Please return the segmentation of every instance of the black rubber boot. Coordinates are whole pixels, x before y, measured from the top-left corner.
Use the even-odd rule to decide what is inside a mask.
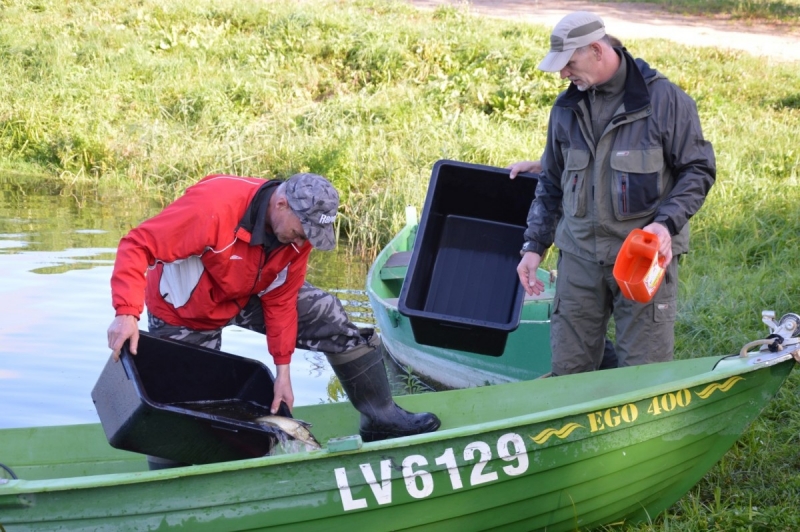
[[[614,344],[607,337],[605,341],[603,358],[599,367],[600,370],[618,368],[618,359]]]
[[[360,434],[364,442],[369,442],[436,431],[440,425],[439,417],[431,413],[412,414],[406,411],[394,403],[391,393],[391,389],[383,362],[379,336],[371,332],[363,335],[369,338],[367,343],[343,353],[327,356],[331,365],[350,401],[361,414]]]

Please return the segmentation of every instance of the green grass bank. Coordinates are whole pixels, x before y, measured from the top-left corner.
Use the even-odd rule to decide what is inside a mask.
[[[343,193],[341,230],[354,253],[369,259],[402,224],[405,204],[421,207],[433,162],[443,158],[501,166],[541,154],[550,105],[565,83],[535,68],[548,46],[548,28],[471,17],[453,8],[421,13],[404,3],[378,0],[342,1],[177,0],[172,2],[101,0],[0,0],[0,171],[29,173],[55,194],[103,196],[130,195],[167,202],[205,174],[221,172],[282,178],[300,170],[326,174]],[[706,136],[715,144],[719,176],[705,206],[693,221],[692,252],[682,260],[677,350],[681,357],[730,353],[767,330],[760,324],[760,310],[800,311],[800,182],[800,80],[795,65],[770,66],[745,54],[683,47],[667,41],[637,40],[625,44],[696,99]],[[744,437],[689,495],[663,515],[633,530],[800,530],[800,380],[796,371],[777,399]]]

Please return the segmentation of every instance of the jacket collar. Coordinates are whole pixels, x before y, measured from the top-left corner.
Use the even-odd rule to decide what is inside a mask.
[[[250,234],[250,246],[262,245],[268,252],[273,249],[282,245],[273,234],[266,231],[266,216],[270,199],[277,187],[281,184],[282,180],[269,180],[262,185],[253,197],[238,225],[237,230],[240,228],[247,230]]]
[[[624,47],[615,49],[622,59],[626,62],[627,72],[623,100],[626,113],[639,111],[650,105],[650,97],[647,84],[660,75],[657,71],[653,69],[642,59],[634,59]],[[579,91],[574,83],[570,83],[569,88],[557,98],[554,106],[578,109],[581,102],[588,106],[588,91]]]

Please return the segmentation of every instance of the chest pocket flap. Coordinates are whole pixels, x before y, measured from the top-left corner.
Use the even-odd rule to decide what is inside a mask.
[[[585,170],[589,163],[590,157],[590,152],[585,150],[576,150],[572,149],[567,153],[565,165],[566,170]]]
[[[610,162],[612,169],[624,172],[642,174],[658,172],[662,169],[664,162],[662,149],[660,147],[651,149],[643,150],[616,151],[611,154]]]

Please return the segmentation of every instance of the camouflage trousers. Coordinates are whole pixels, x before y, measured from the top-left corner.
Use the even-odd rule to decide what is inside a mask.
[[[333,355],[346,352],[366,343],[359,330],[350,320],[343,306],[337,297],[305,282],[299,291],[297,304],[298,316],[297,348],[322,352],[328,355]],[[212,349],[221,349],[222,337],[222,327],[214,330],[196,330],[183,326],[170,325],[148,312],[148,332],[160,337],[177,340]],[[267,334],[260,299],[256,296],[252,296],[248,303],[227,325],[235,325],[263,334]]]

